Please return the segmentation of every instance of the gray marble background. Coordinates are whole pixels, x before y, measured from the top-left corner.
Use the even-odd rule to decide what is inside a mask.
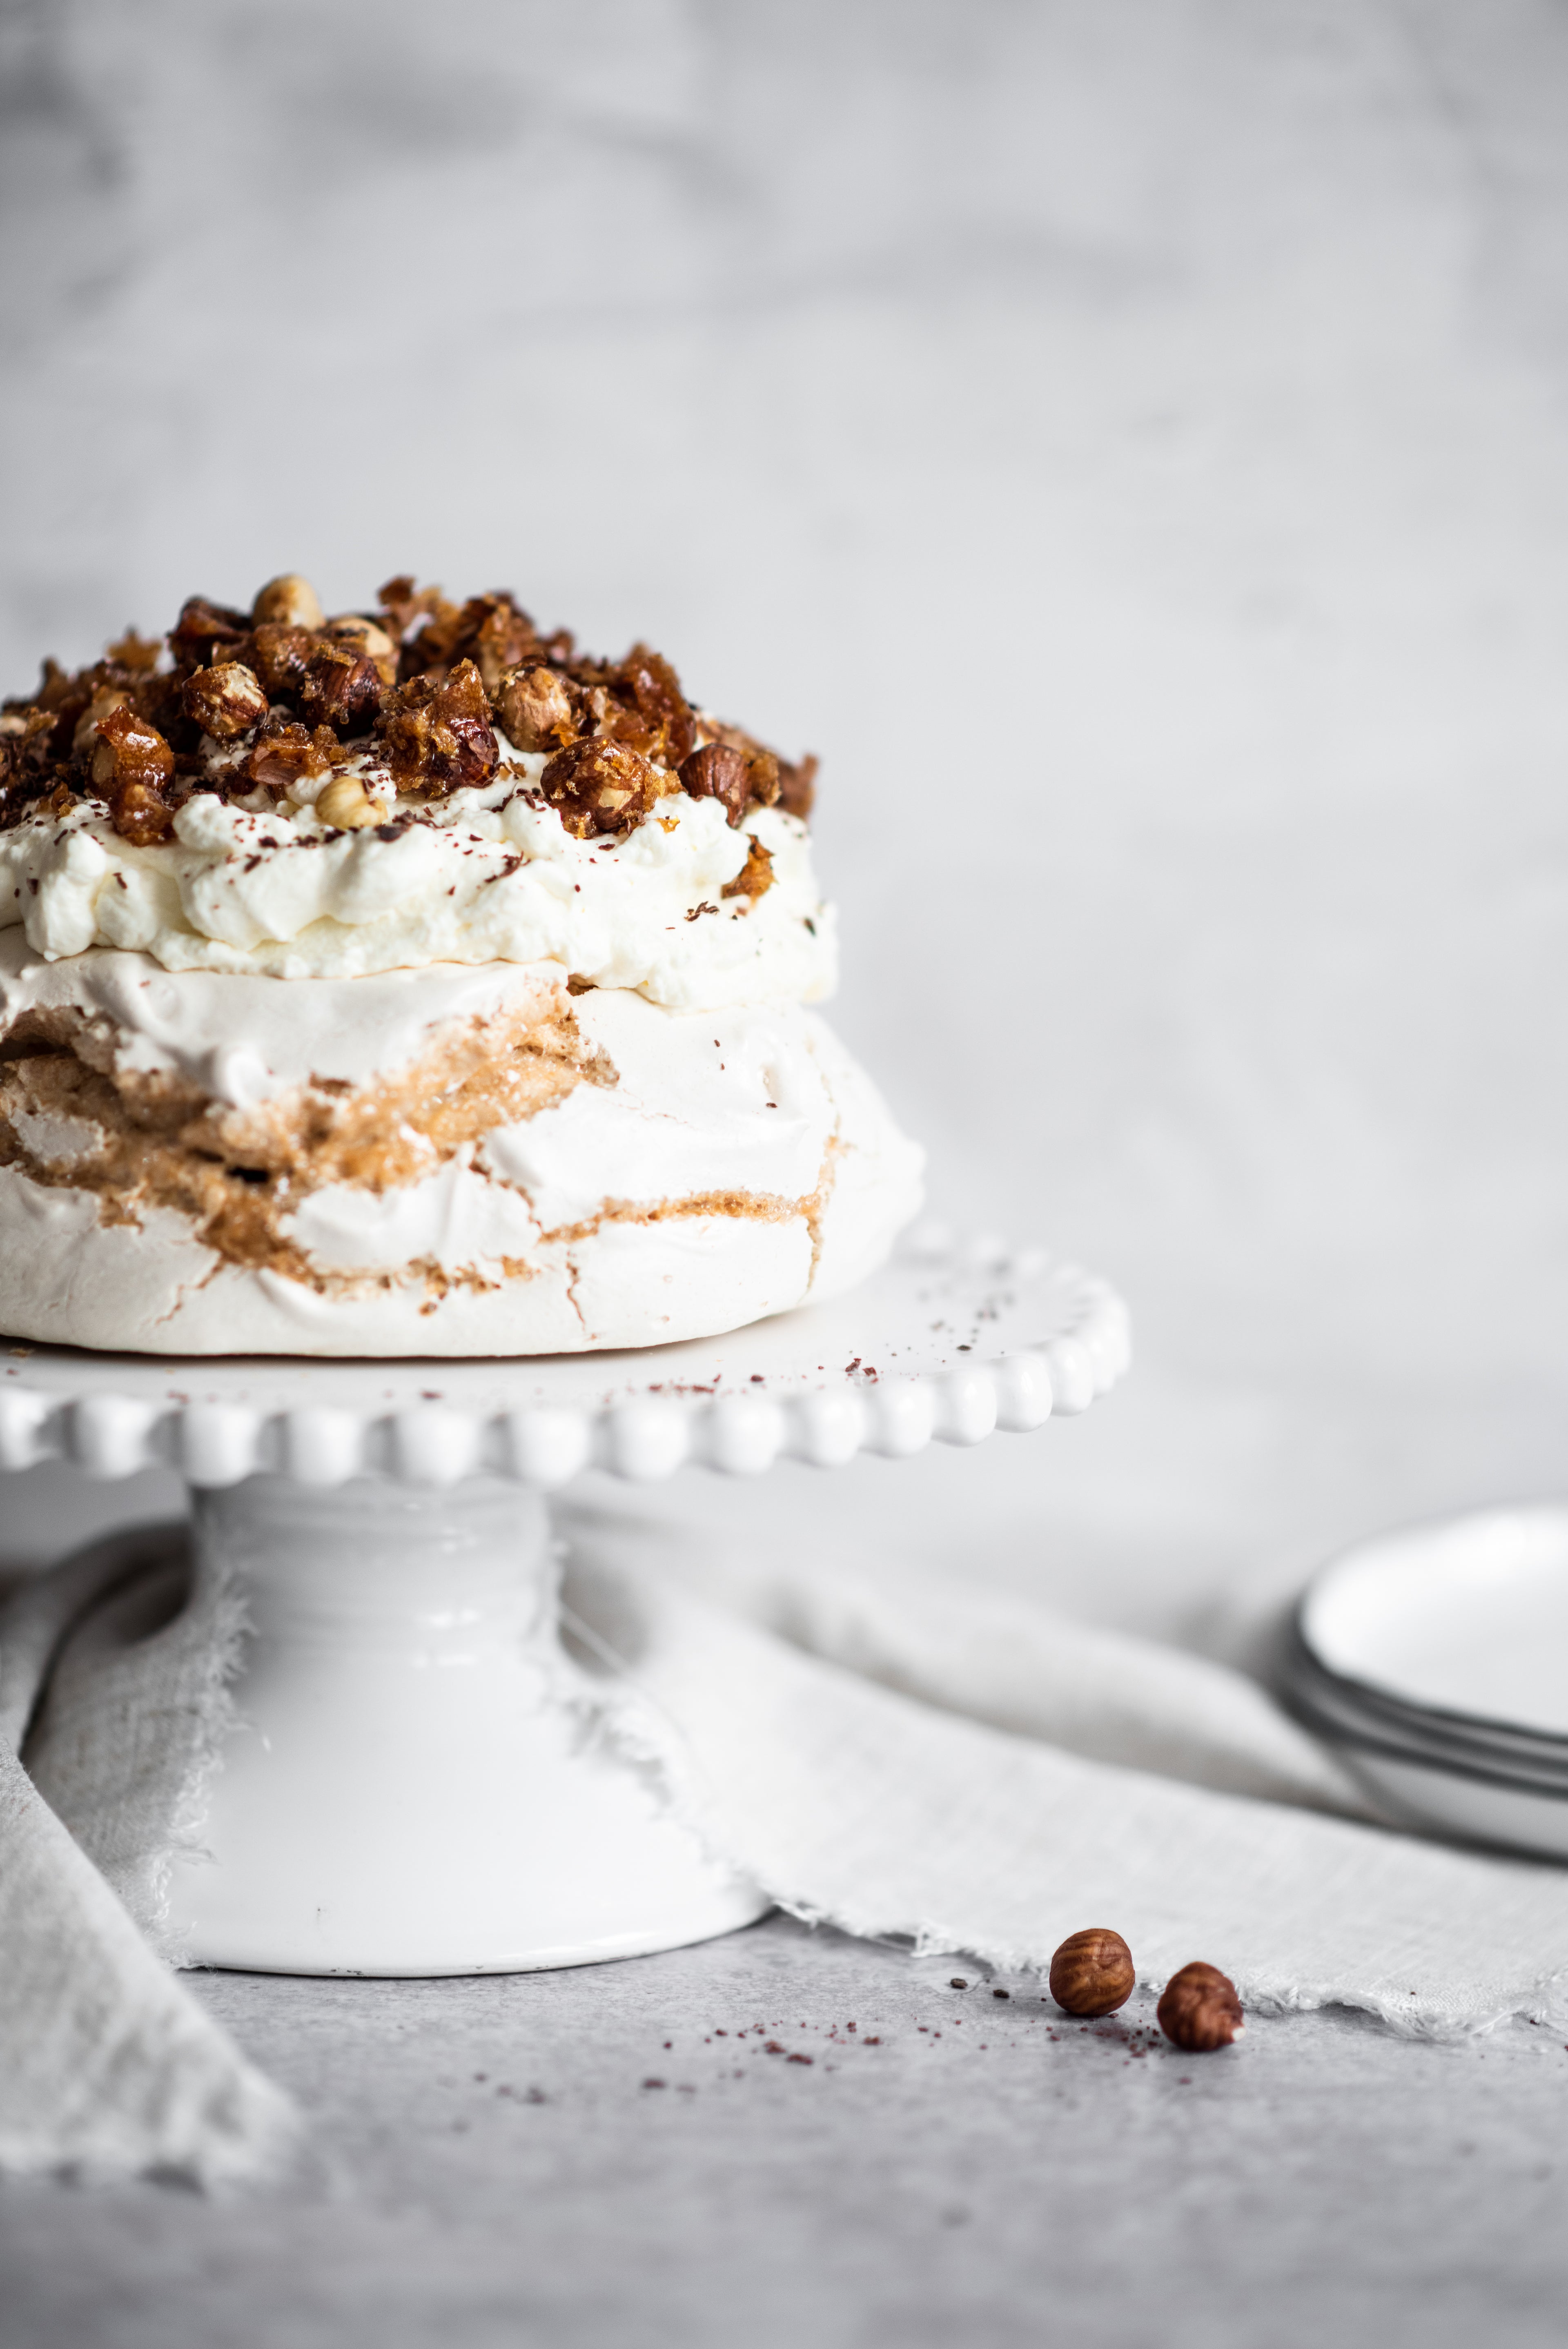
[[[1137,1309],[1144,1371],[1112,1423],[1037,1466],[986,1474],[996,1547],[1104,1611],[1171,1620],[1229,1581],[1288,1577],[1327,1543],[1388,1517],[1557,1484],[1564,1388],[1568,727],[1568,16],[1558,0],[1272,0],[1241,10],[1215,0],[6,0],[3,44],[0,676],[24,685],[44,650],[79,659],[128,620],[161,623],[193,586],[242,600],[265,574],[300,566],[337,605],[406,565],[459,590],[502,582],[606,649],[646,633],[713,704],[824,760],[819,857],[845,916],[841,1024],[931,1151],[934,1197],[966,1221],[1043,1235],[1118,1278]],[[12,1553],[42,1537],[14,1497]]]
[[[1124,1397],[1035,1441],[773,1484],[771,1517],[888,1570],[985,1574],[1231,1654],[1325,1547],[1391,1518],[1562,1487],[1568,943],[1568,12],[1559,0],[445,0],[3,1],[0,5],[0,671],[21,687],[45,650],[79,660],[129,620],[161,624],[192,588],[238,599],[286,566],[348,605],[404,566],[459,591],[502,583],[605,650],[647,635],[711,703],[825,762],[818,842],[846,940],[838,1022],[930,1149],[935,1199],[965,1221],[1044,1236],[1117,1278],[1134,1301],[1143,1355]],[[1187,2233],[1094,2230],[1078,2127],[1114,2196],[1119,2105],[1075,2073],[1059,2131],[997,2129],[993,2088],[968,2077],[962,2189],[945,2186],[942,2110],[913,2092],[796,2139],[740,2129],[722,2183],[685,2171],[630,2096],[623,2152],[528,2153],[557,2183],[529,2302],[503,2214],[460,2223],[468,2178],[386,2046],[392,2010],[332,1995],[332,2097],[364,2173],[400,2300],[376,2336],[532,2339],[727,2341],[752,2292],[755,2340],[1032,2339],[1061,2272],[1078,2338],[1123,2342],[1549,2338],[1567,2278],[1548,2071],[1386,2049],[1303,2023],[1283,2071],[1195,2138],[1140,2119],[1141,2193],[1198,2145],[1247,2226],[1244,2253],[1199,2197]],[[359,2268],[331,2266],[327,2220],[245,2220],[248,2248],[130,2203],[100,2222],[76,2301],[47,2281],[76,2221],[29,2203],[34,2282],[12,2303],[17,2341],[173,2339],[335,2341],[353,2334]],[[128,1503],[36,1473],[5,1493],[0,1556],[36,1555]],[[919,2168],[926,2184],[840,2253],[842,2179]],[[590,2293],[596,2162],[617,2163],[638,2217]],[[945,2209],[1004,2208],[1015,2184],[1056,2216],[983,2256]],[[289,1994],[230,1983],[223,2011],[287,2071]],[[753,1528],[756,1495],[691,1481],[663,1502]],[[672,2029],[724,1956],[647,1976]],[[592,2102],[581,1981],[551,2006]],[[430,1989],[406,2009],[462,2040],[464,1993]],[[731,2249],[711,2271],[670,2245],[717,2224]],[[307,2242],[317,2266],[280,2302],[262,2284]],[[788,1939],[771,1958],[793,1999],[811,1968]],[[440,2249],[391,2252],[404,2210]],[[1467,2096],[1490,2117],[1447,2142]]]

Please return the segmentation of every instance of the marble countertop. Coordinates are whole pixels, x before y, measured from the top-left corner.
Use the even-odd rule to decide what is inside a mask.
[[[778,1919],[696,1950],[575,1972],[425,1983],[198,1976],[201,1995],[312,2116],[312,2169],[286,2189],[215,2201],[155,2184],[108,2191],[29,2182],[0,2193],[0,2338],[8,2349],[499,2349],[523,2342],[560,2349],[864,2349],[888,2342],[1009,2349],[1054,2339],[1166,2349],[1315,2349],[1318,2344],[1556,2349],[1568,2294],[1568,2047],[1522,2024],[1458,2047],[1404,2043],[1339,2014],[1253,2021],[1238,2048],[1205,2060],[1159,2041],[1146,1994],[1106,2023],[1073,2026],[1028,1982],[855,1943]]]

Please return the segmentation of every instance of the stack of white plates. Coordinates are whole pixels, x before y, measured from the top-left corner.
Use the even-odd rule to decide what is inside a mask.
[[[1420,1824],[1480,1841],[1568,1859],[1568,1510],[1541,1507],[1481,1514],[1379,1539],[1350,1551],[1319,1574],[1298,1606],[1285,1672],[1287,1696],[1308,1726],[1338,1747],[1383,1807]]]

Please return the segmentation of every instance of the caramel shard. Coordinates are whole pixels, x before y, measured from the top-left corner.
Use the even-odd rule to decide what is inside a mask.
[[[389,709],[376,725],[384,753],[401,791],[425,788],[438,792],[486,782],[499,761],[499,749],[489,721],[489,705],[477,667],[471,660],[462,660],[439,683],[427,675],[416,678],[392,696]]]
[[[275,719],[263,728],[256,745],[245,761],[245,771],[250,781],[286,793],[297,780],[317,778],[329,771],[337,741],[329,729],[320,729],[315,736],[302,725]]]
[[[224,649],[238,646],[249,633],[250,622],[246,615],[199,596],[187,599],[168,640],[177,663],[183,667],[206,666],[225,657]]]
[[[136,845],[148,845],[167,836],[171,827],[172,812],[162,794],[174,771],[174,755],[164,736],[127,705],[109,710],[98,724],[98,739],[92,761],[92,782],[109,795],[111,820],[117,832]]]
[[[162,649],[161,639],[141,637],[133,627],[129,627],[121,638],[110,643],[107,648],[107,659],[124,668],[141,674],[151,674],[157,667]]]
[[[746,862],[735,878],[724,885],[721,894],[723,898],[745,897],[754,903],[772,886],[774,878],[771,853],[763,844],[753,839],[751,843]]]
[[[786,812],[804,822],[809,818],[814,804],[815,780],[819,765],[818,758],[814,754],[808,754],[797,763],[779,762],[779,802]]]
[[[640,642],[606,677],[606,707],[597,730],[676,769],[692,750],[696,730],[695,717],[682,691],[678,676],[668,660]]]
[[[367,730],[386,699],[386,689],[375,661],[349,645],[317,636],[308,657],[297,691],[302,716],[312,725],[330,725],[342,734]]]
[[[309,632],[298,627],[269,623],[257,627],[249,646],[252,666],[274,702],[297,694],[317,640]]]

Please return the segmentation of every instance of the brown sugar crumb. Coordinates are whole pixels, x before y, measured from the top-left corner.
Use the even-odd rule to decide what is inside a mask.
[[[72,674],[47,659],[33,694],[5,702],[0,719],[0,828],[85,802],[105,809],[123,836],[144,846],[168,836],[174,814],[194,789],[231,797],[274,791],[367,755],[388,769],[404,798],[431,801],[497,774],[503,735],[514,750],[548,759],[545,792],[577,837],[618,836],[644,820],[674,790],[718,799],[736,826],[750,807],[776,805],[804,820],[811,807],[816,761],[790,763],[749,735],[693,705],[667,658],[640,642],[618,662],[582,654],[569,631],[543,632],[510,594],[496,590],[457,603],[404,574],[383,584],[369,609],[327,616],[307,580],[287,574],[263,586],[247,610],[192,595],[162,640],[127,629],[97,661]]]

